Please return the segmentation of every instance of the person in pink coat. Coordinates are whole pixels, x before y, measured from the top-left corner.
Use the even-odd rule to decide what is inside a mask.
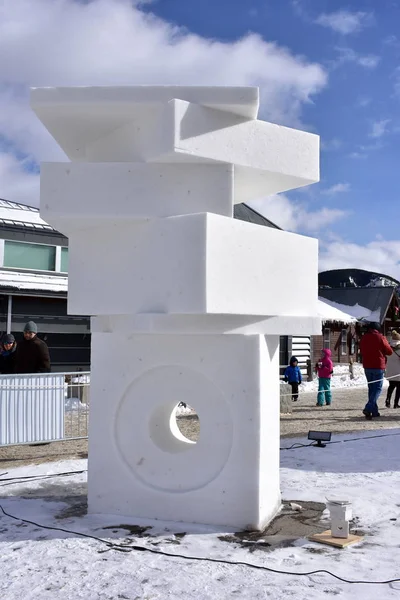
[[[321,358],[317,365],[317,370],[319,381],[318,393],[317,400],[317,406],[330,405],[332,400],[331,387],[331,379],[333,371],[333,363],[331,359],[331,349],[323,349],[321,353]]]

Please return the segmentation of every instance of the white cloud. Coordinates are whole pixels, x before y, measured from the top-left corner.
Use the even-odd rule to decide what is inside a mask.
[[[400,97],[400,67],[396,67],[396,68],[392,74],[391,77],[394,81],[394,94],[396,97]]]
[[[291,3],[292,8],[294,12],[297,16],[306,20],[310,19],[309,18],[307,13],[302,3],[302,0],[292,0]]]
[[[326,244],[322,243],[320,247],[320,270],[326,270],[344,268],[356,268],[379,272],[400,279],[400,241],[390,241],[382,239],[377,239],[365,245],[361,245],[340,241],[334,241]]]
[[[356,62],[361,66],[372,69],[376,67],[380,61],[380,57],[376,55],[358,55],[355,62]]]
[[[92,0],[88,2],[73,0],[2,0],[0,24],[0,103],[0,136],[12,143],[19,153],[32,156],[37,160],[57,160],[64,156],[50,136],[35,117],[28,106],[28,86],[166,84],[227,85],[259,85],[261,92],[261,117],[275,122],[297,127],[301,122],[302,108],[326,85],[327,75],[322,66],[308,61],[273,42],[266,42],[258,35],[250,34],[237,41],[225,43],[197,36],[142,11],[139,4],[130,0]],[[0,196],[9,195],[14,187],[6,187],[0,180]]]
[[[8,199],[25,204],[32,204],[38,207],[39,189],[39,174],[26,171],[24,161],[17,160],[12,154],[8,153],[0,152],[0,197],[4,199]]]
[[[347,155],[350,157],[348,158],[357,159],[365,159],[369,156],[364,152],[361,152],[355,151]]]
[[[371,133],[370,131],[369,137],[374,138],[379,138],[386,134],[388,130],[388,126],[390,122],[390,119],[381,119],[383,120],[376,121],[372,124]]]
[[[364,152],[368,152],[381,150],[384,146],[384,143],[380,140],[370,144],[363,145],[359,145],[359,149]]]
[[[356,103],[356,107],[363,108],[364,108],[371,104],[372,100],[371,98],[367,97],[364,96],[359,98]]]
[[[383,43],[384,45],[394,47],[399,47],[400,43],[400,42],[398,38],[396,35],[388,35],[385,39],[384,37]]]
[[[284,193],[255,201],[250,203],[252,207],[285,230],[311,234],[316,234],[338,221],[349,215],[349,212],[344,210],[331,208],[323,208],[316,210],[308,210],[307,206],[300,203],[292,202]]]
[[[357,150],[347,155],[351,158],[358,159],[364,159],[368,157],[370,152],[375,152],[381,150],[385,145],[379,138],[376,142],[369,144],[361,144],[357,146]]]
[[[326,189],[321,191],[321,193],[327,195],[331,196],[335,195],[339,193],[346,193],[350,191],[350,187],[351,187],[349,183],[338,183]]]
[[[334,151],[339,150],[342,146],[342,142],[343,141],[338,138],[334,138],[330,140],[327,140],[321,139],[321,150],[326,151]]]
[[[347,10],[340,10],[330,13],[322,13],[315,21],[315,23],[328,28],[343,35],[346,35],[358,32],[364,28],[372,24],[373,20],[373,15],[370,13],[359,11],[355,12],[351,12]]]
[[[370,69],[376,68],[380,60],[379,56],[371,54],[367,55],[363,55],[356,52],[351,48],[347,47],[337,47],[338,57],[334,62],[334,66],[338,67],[339,66],[346,63],[353,63],[357,65],[365,68]]]

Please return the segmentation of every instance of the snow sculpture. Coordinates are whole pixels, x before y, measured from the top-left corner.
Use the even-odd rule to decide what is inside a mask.
[[[69,314],[92,314],[92,363],[89,444],[89,511],[94,512],[261,529],[274,516],[280,505],[279,462],[279,335],[307,335],[321,332],[317,311],[317,240],[233,219],[234,204],[314,183],[319,177],[319,137],[257,120],[258,88],[140,86],[136,87],[33,89],[30,101],[35,112],[72,161],[41,165],[41,216],[69,237]],[[176,405],[182,400],[195,407],[200,419],[200,440],[192,444],[180,433],[175,420]]]

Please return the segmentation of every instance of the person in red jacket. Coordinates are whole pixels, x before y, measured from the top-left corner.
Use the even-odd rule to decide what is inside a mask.
[[[378,408],[378,400],[382,391],[384,375],[386,367],[387,357],[391,355],[393,351],[385,337],[381,333],[381,328],[379,323],[369,323],[367,327],[367,331],[360,341],[360,348],[364,370],[368,383],[368,401],[363,411],[363,413],[367,419],[380,416]]]

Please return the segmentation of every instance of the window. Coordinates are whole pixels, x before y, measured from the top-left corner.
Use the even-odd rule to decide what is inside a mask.
[[[347,355],[347,329],[342,329],[341,334],[341,354],[343,355]]]
[[[323,337],[323,348],[326,349],[330,349],[330,338],[331,332],[329,328],[325,328],[324,330]]]
[[[280,339],[279,351],[280,369],[280,375],[283,376],[284,371],[289,361],[289,338],[286,336],[281,336]]]
[[[4,267],[38,270],[55,271],[55,266],[56,249],[55,246],[51,246],[21,242],[5,241],[4,254]]]
[[[60,267],[61,272],[68,272],[68,258],[69,260],[68,252],[68,248],[63,248],[65,247],[61,248],[61,269]]]

